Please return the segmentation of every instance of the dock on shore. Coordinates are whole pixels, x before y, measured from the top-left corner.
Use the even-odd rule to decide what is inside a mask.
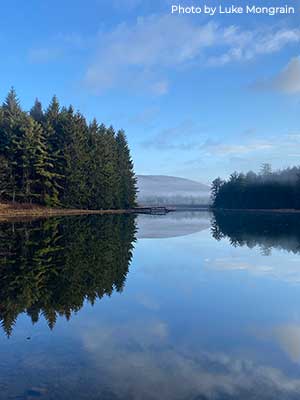
[[[160,206],[149,206],[145,207],[141,206],[142,207],[136,207],[132,210],[134,213],[143,214],[160,215],[164,215],[172,211],[175,211],[175,208]]]

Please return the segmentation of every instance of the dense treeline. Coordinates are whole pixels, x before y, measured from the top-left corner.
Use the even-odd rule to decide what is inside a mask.
[[[108,209],[129,208],[135,206],[136,190],[136,181],[129,149],[124,131],[120,130],[116,133],[112,127],[107,128],[103,124],[99,125],[95,119],[89,125],[81,113],[74,111],[73,106],[61,108],[55,95],[48,108],[44,111],[38,99],[28,114],[22,110],[14,90],[12,88],[0,109],[0,200],[36,203],[49,206],[60,206],[78,208],[101,209]]]
[[[0,323],[6,334],[10,336],[18,315],[25,312],[31,319],[33,323],[37,322],[41,316],[45,318],[50,328],[54,327],[58,316],[63,316],[69,319],[73,313],[80,310],[85,300],[92,303],[106,295],[110,296],[115,291],[119,292],[123,289],[132,256],[135,239],[135,222],[133,214],[126,215],[52,218],[44,220],[35,220],[30,222],[4,223],[0,225]]]
[[[236,209],[300,209],[300,166],[272,172],[269,164],[264,164],[261,169],[260,173],[257,174],[251,171],[246,174],[234,172],[227,180],[222,180],[218,178],[213,181],[211,190],[212,204],[213,208]]]

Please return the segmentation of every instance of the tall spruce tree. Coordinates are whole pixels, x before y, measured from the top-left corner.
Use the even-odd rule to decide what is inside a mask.
[[[56,181],[56,185],[59,189],[58,197],[61,204],[64,196],[65,178],[65,171],[64,142],[64,132],[59,123],[60,113],[60,108],[58,100],[56,96],[53,96],[49,106],[46,111],[45,116],[44,123],[44,127],[47,144],[51,158],[55,166]]]
[[[66,150],[66,169],[65,173],[67,190],[67,204],[70,206],[80,208],[88,208],[90,190],[88,183],[89,167],[88,163],[89,159],[88,146],[88,127],[85,118],[80,113],[76,113],[74,117],[73,116],[74,128],[71,139]]]
[[[36,98],[34,105],[31,109],[30,112],[30,116],[36,121],[40,123],[43,123],[44,121],[44,113],[43,111],[41,102],[37,99]]]
[[[59,188],[56,181],[57,178],[52,161],[47,148],[43,129],[41,125],[30,117],[28,117],[24,129],[24,138],[22,143],[23,175],[23,193],[25,201],[36,202],[50,206],[54,206],[59,204],[58,198]]]
[[[5,194],[6,199],[14,201],[22,199],[21,198],[23,182],[22,159],[22,149],[23,131],[22,127],[27,115],[21,110],[21,108],[15,91],[13,87],[8,94],[2,106],[1,114],[0,129],[1,144],[0,155],[6,159],[8,163],[9,178],[9,184],[8,189]]]
[[[119,196],[120,206],[126,209],[134,207],[136,204],[137,181],[135,176],[133,164],[130,154],[130,152],[125,134],[123,130],[119,130],[117,134],[116,138],[118,157],[118,170],[120,175],[119,192]]]

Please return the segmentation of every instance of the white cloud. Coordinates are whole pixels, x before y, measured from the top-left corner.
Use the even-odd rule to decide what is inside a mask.
[[[248,258],[240,257],[233,258],[229,257],[206,259],[206,265],[210,268],[226,271],[245,271],[254,276],[262,277],[263,276],[282,281],[287,283],[300,285],[300,272],[298,266],[298,258],[291,258],[287,260],[283,257],[282,259],[277,253],[277,259],[271,258],[262,262],[257,259],[249,260]]]
[[[250,398],[271,399],[276,393],[276,398],[285,398],[292,397],[299,393],[300,387],[300,380],[284,374],[280,369],[257,363],[240,353],[239,357],[219,352],[211,352],[200,349],[196,351],[177,340],[173,341],[168,332],[168,326],[162,321],[153,321],[153,325],[146,320],[141,320],[130,323],[118,324],[109,327],[102,324],[101,328],[94,326],[90,329],[83,329],[82,334],[83,345],[93,361],[94,371],[100,378],[104,374],[112,394],[117,394],[121,398],[143,399],[147,400],[170,399],[175,400],[191,398]]]
[[[207,154],[218,155],[222,156],[235,155],[241,155],[254,152],[269,150],[273,148],[273,144],[271,142],[263,141],[249,143],[243,144],[225,144],[212,141],[208,139],[201,147],[200,149]]]
[[[257,82],[254,87],[260,90],[273,90],[281,92],[288,94],[295,94],[300,93],[300,57],[295,57],[290,60],[286,67],[275,76],[270,79],[261,82]]]
[[[290,323],[284,324],[270,328],[260,328],[254,329],[254,335],[259,339],[270,341],[270,339],[276,342],[282,350],[292,362],[299,364],[300,362],[300,327],[299,323],[292,322]]]
[[[122,23],[110,32],[101,32],[98,36],[94,59],[88,67],[85,76],[85,83],[96,92],[117,87],[138,88],[143,87],[149,91],[155,92],[160,95],[166,93],[169,87],[167,70],[189,65],[196,68],[211,65],[222,65],[232,62],[248,61],[259,55],[277,52],[287,45],[300,42],[300,29],[274,29],[244,30],[237,26],[221,26],[212,22],[200,25],[185,17],[168,15],[153,15],[139,18],[132,24]]]
[[[278,341],[281,347],[293,362],[300,363],[300,325],[290,324],[289,325],[285,325],[277,327],[273,329],[273,334]]]
[[[197,147],[197,143],[195,143],[195,137],[201,135],[202,128],[199,126],[192,120],[186,119],[188,120],[184,120],[176,126],[164,129],[151,138],[142,142],[143,147],[151,147],[160,150],[170,150],[175,149],[182,150],[190,150]]]

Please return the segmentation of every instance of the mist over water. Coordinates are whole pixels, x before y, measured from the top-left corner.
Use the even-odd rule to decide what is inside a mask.
[[[0,399],[150,399],[200,400],[207,399],[298,399],[300,392],[300,245],[299,216],[294,214],[178,212],[162,216],[105,216],[71,217],[0,224],[0,317],[2,328],[0,336]]]

